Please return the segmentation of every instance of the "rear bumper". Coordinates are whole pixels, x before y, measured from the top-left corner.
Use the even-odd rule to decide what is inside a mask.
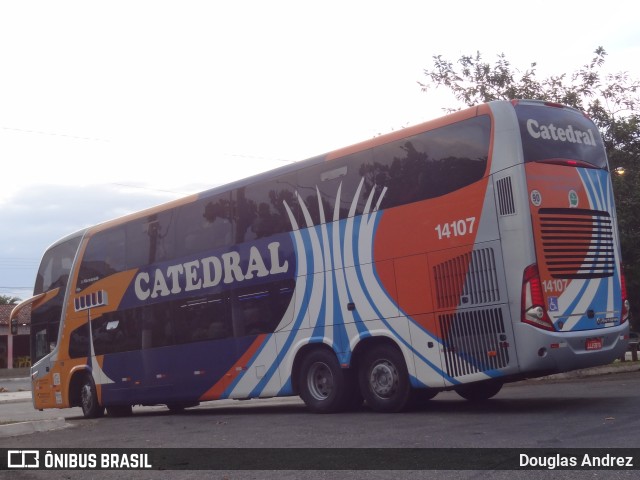
[[[628,344],[629,322],[620,326],[593,330],[573,332],[549,332],[524,324],[518,326],[515,332],[519,366],[520,372],[524,374],[535,371],[562,372],[608,364],[623,355],[627,349]],[[587,350],[587,340],[597,338],[602,340],[602,347],[597,350]]]

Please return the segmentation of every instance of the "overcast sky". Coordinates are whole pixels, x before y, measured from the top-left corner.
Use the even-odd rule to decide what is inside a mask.
[[[25,1],[0,3],[0,294],[30,297],[37,265],[45,248],[62,236],[101,221],[321,153],[439,116],[444,108],[458,106],[444,89],[422,94],[417,82],[424,81],[423,70],[432,67],[432,56],[441,54],[452,61],[479,50],[491,62],[502,52],[520,70],[535,61],[540,75],[570,73],[589,61],[600,44],[608,51],[607,66],[611,72],[626,70],[639,77],[640,39],[638,2],[551,1],[539,0],[514,9],[513,1],[326,1],[112,1],[105,2]]]

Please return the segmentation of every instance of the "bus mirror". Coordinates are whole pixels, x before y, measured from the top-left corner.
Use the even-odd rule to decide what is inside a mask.
[[[18,335],[18,320],[19,319],[15,318],[11,320],[11,334],[14,335]]]

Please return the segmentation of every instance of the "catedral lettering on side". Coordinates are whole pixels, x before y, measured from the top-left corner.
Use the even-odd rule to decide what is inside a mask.
[[[527,119],[527,131],[533,138],[538,139],[551,140],[574,143],[578,143],[590,146],[596,146],[595,138],[591,128],[586,131],[575,129],[571,124],[566,128],[556,127],[552,122],[548,125],[541,125],[534,119]]]
[[[164,269],[156,268],[152,274],[141,272],[136,275],[134,287],[137,298],[141,301],[178,294],[184,292],[195,291],[217,286],[222,281],[225,285],[254,278],[288,272],[288,261],[281,262],[279,252],[280,242],[273,242],[268,245],[271,268],[267,269],[265,262],[258,248],[253,245],[250,250],[248,262],[246,268],[242,268],[240,254],[235,251],[227,252],[219,256],[210,256],[196,260],[168,266]]]

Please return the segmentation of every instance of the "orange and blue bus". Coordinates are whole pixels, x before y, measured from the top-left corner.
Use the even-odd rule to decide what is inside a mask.
[[[625,352],[630,328],[611,180],[603,142],[593,122],[581,112],[562,105],[524,100],[491,102],[323,155],[82,230],[57,242],[46,251],[38,272],[32,304],[31,338],[33,401],[37,409],[81,406],[86,417],[130,414],[134,405],[163,405],[178,411],[209,400],[300,396],[312,412],[335,412],[365,403],[375,411],[394,412],[452,389],[468,400],[487,400],[507,382],[608,363]]]

